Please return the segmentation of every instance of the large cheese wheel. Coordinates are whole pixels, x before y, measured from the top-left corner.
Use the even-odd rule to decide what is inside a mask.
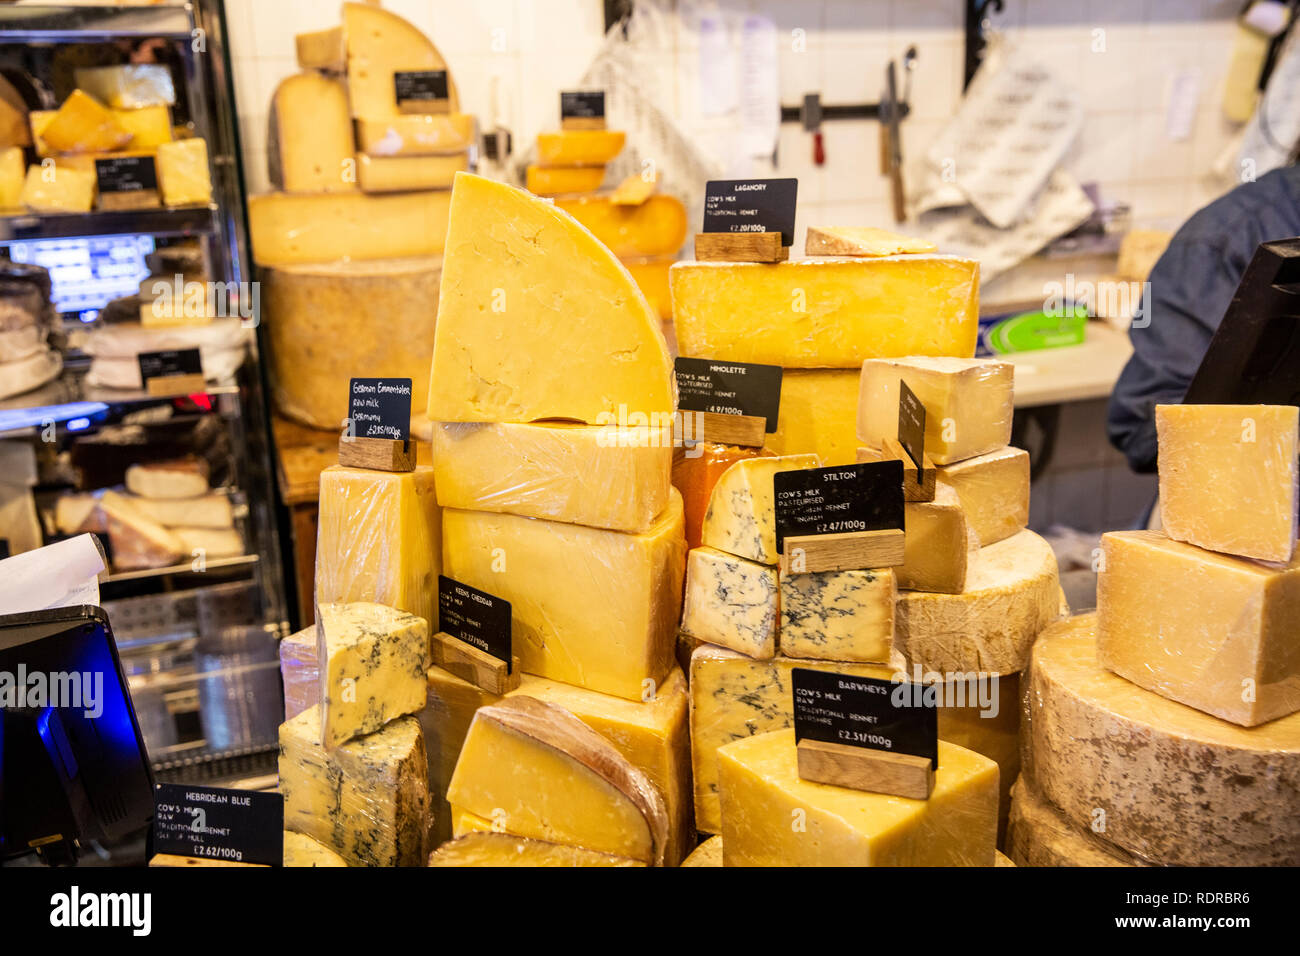
[[[442,261],[437,256],[276,267],[264,269],[263,310],[271,347],[272,388],[278,409],[285,415],[313,427],[338,430],[347,414],[350,377],[400,377],[412,379],[412,408],[422,411],[427,401],[428,363],[432,350]]]
[[[1017,780],[1011,790],[1011,805],[1007,849],[1015,865],[1035,867],[1112,867],[1143,866],[1147,864],[1074,825],[1043,799],[1023,777]]]
[[[1047,630],[1035,647],[1026,691],[1025,770],[1046,798],[1076,826],[1090,827],[1098,811],[1104,811],[1104,839],[1151,862],[1174,865],[1298,865],[1300,856],[1300,712],[1251,729],[1240,727],[1161,697],[1101,668],[1096,659],[1096,615],[1071,618]],[[1168,595],[1168,600],[1195,600],[1194,595]]]

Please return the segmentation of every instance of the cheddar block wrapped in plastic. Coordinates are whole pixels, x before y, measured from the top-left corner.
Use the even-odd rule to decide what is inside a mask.
[[[437,579],[440,572],[441,519],[435,496],[433,468],[419,465],[413,472],[395,473],[333,465],[321,473],[315,582],[315,595],[317,603],[375,602],[423,617],[433,631],[437,626]]]
[[[718,751],[724,865],[731,866],[993,866],[995,859],[998,823],[998,764],[975,752],[940,740],[930,799],[912,799],[808,781],[799,776],[795,731],[787,728],[725,745]],[[806,827],[792,827],[792,814],[803,811]]]
[[[537,152],[539,166],[602,166],[614,160],[624,147],[626,136],[623,131],[601,130],[565,130],[539,133],[537,137]]]
[[[111,66],[79,68],[74,71],[76,86],[106,105],[118,109],[136,109],[155,106],[173,106],[176,100],[170,67],[157,64],[123,64]]]
[[[1049,544],[1031,531],[1023,531],[1000,542],[969,553],[965,590],[956,594],[900,590],[896,612],[894,645],[910,666],[938,672],[981,671],[1005,674],[1016,673],[1027,667],[1031,648],[1038,634],[1059,617],[1060,593],[1058,566]]]
[[[509,834],[485,832],[467,834],[444,844],[432,853],[427,864],[431,867],[644,867],[645,863],[573,847],[513,836]]]
[[[862,365],[858,414],[858,437],[870,447],[881,447],[883,439],[898,437],[900,380],[906,383],[926,409],[925,452],[936,465],[945,465],[1000,449],[1010,442],[1013,415],[1014,365],[994,360],[920,356],[870,360]]]
[[[283,866],[288,867],[344,867],[348,865],[344,859],[332,850],[308,836],[296,832],[285,830],[283,840]]]
[[[1268,565],[1175,541],[1158,532],[1111,532],[1102,537],[1102,569],[1098,577],[1098,658],[1102,666],[1153,692],[1236,724],[1251,727],[1300,711],[1300,654],[1296,651],[1300,609],[1300,556],[1285,566]]]
[[[456,423],[433,424],[433,459],[439,504],[444,507],[513,514],[633,533],[645,532],[668,505],[671,489],[672,425],[654,428],[606,425]]]
[[[1043,634],[1035,647],[1025,695],[1023,746],[1025,773],[1045,799],[1060,810],[1070,824],[1091,830],[1099,809],[1104,812],[1105,841],[1151,862],[1172,865],[1215,866],[1295,865],[1300,859],[1300,816],[1293,811],[1300,799],[1300,713],[1253,728],[1242,728],[1164,698],[1106,670],[1097,659],[1096,615],[1083,615],[1059,623]],[[1186,594],[1157,590],[1150,592],[1177,600]]]
[[[669,823],[663,799],[650,780],[611,744],[565,708],[526,696],[513,696],[480,709],[475,716],[448,791],[449,802],[478,816],[500,822],[505,831],[518,836],[579,847],[658,866],[663,864]]]
[[[713,836],[703,841],[682,863],[681,867],[723,867],[723,845],[721,836]]]
[[[260,265],[277,266],[333,262],[337,260],[369,260],[442,255],[446,237],[450,194],[443,190],[393,195],[372,195],[359,192],[319,194],[273,193],[250,197],[248,207],[253,259]]]
[[[565,197],[556,200],[556,206],[566,212],[589,230],[619,258],[651,257],[676,255],[683,246],[687,233],[687,217],[684,205],[675,196],[656,194],[640,205],[622,205],[611,202],[609,195]]]
[[[279,786],[284,799],[285,827],[313,838],[356,866],[423,866],[427,858],[429,802],[426,747],[418,720],[407,716],[393,721],[380,730],[328,750],[320,745],[320,709],[316,705],[281,725],[279,732]]]
[[[358,148],[363,152],[374,157],[432,155],[463,152],[474,144],[474,115],[464,113],[437,114],[409,114],[372,119],[358,118],[355,124]]]
[[[681,355],[777,365],[787,368],[858,368],[866,359],[910,355],[973,356],[978,329],[978,264],[975,260],[935,255],[864,258],[830,257],[780,263],[678,262],[670,270],[675,326]]]
[[[1289,562],[1294,557],[1300,508],[1300,472],[1297,446],[1300,441],[1300,410],[1294,406],[1236,405],[1157,405],[1155,414],[1159,448],[1160,519],[1164,531],[1172,538],[1212,550],[1266,561]]]
[[[290,418],[314,428],[337,430],[348,415],[349,380],[363,368],[366,376],[412,379],[412,409],[421,413],[428,401],[428,358],[432,350],[442,262],[440,257],[405,258],[276,266],[262,271],[262,306],[266,330],[270,337],[271,385],[277,408]]]
[[[1106,842],[1085,826],[1072,825],[1060,812],[1045,801],[1023,775],[1012,788],[1007,850],[1015,865],[1034,867],[1117,867],[1148,866],[1146,862]]]
[[[285,720],[289,721],[304,711],[320,703],[320,675],[317,652],[317,638],[316,629],[313,625],[283,639],[279,646],[280,669],[284,688],[285,710]]]
[[[956,492],[971,529],[982,547],[993,544],[1012,536],[1027,527],[1030,496],[1030,463],[1028,453],[1022,449],[1008,447],[936,469],[936,482],[949,486]]]
[[[674,449],[672,469],[672,484],[682,495],[685,513],[687,547],[694,549],[702,545],[702,528],[712,491],[721,475],[735,462],[758,457],[772,457],[771,451],[704,441],[695,443],[690,449]]]

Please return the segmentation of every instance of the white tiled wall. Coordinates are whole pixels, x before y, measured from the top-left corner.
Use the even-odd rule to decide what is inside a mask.
[[[1220,117],[1219,94],[1232,42],[1237,0],[1007,0],[1004,13],[993,16],[994,28],[1036,49],[1082,92],[1086,110],[1086,128],[1068,163],[1081,180],[1100,182],[1104,196],[1130,202],[1138,225],[1173,226],[1223,190],[1208,174],[1213,159],[1228,145],[1232,130]],[[914,44],[920,55],[910,97],[914,113],[904,123],[904,157],[918,157],[960,102],[963,61],[963,0],[656,0],[676,22],[661,34],[655,59],[678,116],[692,113],[699,63],[691,22],[706,10],[767,15],[778,25],[782,101],[795,106],[805,92],[820,91],[824,103],[876,101],[886,62]],[[410,20],[434,39],[452,66],[466,109],[486,117],[494,80],[502,94],[500,106],[521,139],[555,122],[559,88],[574,86],[603,42],[601,0],[386,0],[383,5]],[[321,0],[227,0],[250,190],[265,190],[265,112],[276,83],[294,70],[293,34],[338,22],[338,4]],[[777,172],[801,178],[801,220],[839,223],[888,222],[887,183],[878,173],[876,123],[844,121],[825,124],[826,166],[813,166],[811,140],[795,123],[782,126]],[[1165,131],[1169,84],[1181,71],[1193,74],[1200,94],[1191,138],[1171,143]],[[796,53],[790,40],[793,30],[804,30],[806,49]]]

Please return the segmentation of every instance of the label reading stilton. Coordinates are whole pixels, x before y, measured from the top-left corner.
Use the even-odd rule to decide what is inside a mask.
[[[150,380],[190,375],[201,375],[203,371],[200,350],[197,348],[139,353],[138,360],[141,376],[142,386],[147,388]]]
[[[511,605],[508,601],[466,585],[444,575],[439,575],[439,598],[440,626],[442,631],[484,651],[507,664],[507,672],[512,673]]]
[[[766,418],[766,433],[774,433],[778,424],[782,371],[780,366],[717,361],[706,359],[678,357],[675,361],[675,373],[679,396],[678,408],[684,411],[750,416]]]
[[[561,118],[603,118],[605,114],[605,91],[561,91]]]
[[[395,100],[399,106],[408,102],[421,102],[445,100],[449,99],[447,70],[425,70],[423,71],[398,71],[394,73]]]
[[[389,439],[406,442],[409,438],[412,392],[412,380],[399,378],[387,379],[353,378],[350,381],[348,419],[352,423],[353,437]]]
[[[152,852],[204,859],[279,866],[283,863],[284,804],[280,793],[227,789],[183,784],[155,784],[155,814],[152,831]]]
[[[732,180],[707,181],[703,229],[707,233],[780,232],[782,246],[792,246],[793,238],[798,180],[793,178],[780,179]]]
[[[95,160],[95,168],[98,190],[100,194],[152,191],[157,191],[158,185],[155,160],[152,155],[101,158]]]
[[[924,406],[906,383],[900,379],[899,398],[898,440],[911,459],[918,470],[918,482],[920,479],[920,471],[923,467],[926,412]]]
[[[908,683],[796,668],[792,672],[793,715],[796,741],[806,739],[919,756],[930,760],[932,768],[937,768],[937,699],[935,694],[916,694]]]
[[[784,554],[784,541],[786,537],[871,531],[904,527],[904,502],[902,488],[903,464],[896,460],[780,472],[773,476],[777,546],[778,552]]]

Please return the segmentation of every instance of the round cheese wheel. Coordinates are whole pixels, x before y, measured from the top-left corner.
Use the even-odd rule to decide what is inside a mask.
[[[1046,802],[1024,778],[1019,778],[1013,787],[1007,848],[1015,865],[1037,867],[1112,867],[1145,866],[1143,862],[1072,824],[1055,808]]]

